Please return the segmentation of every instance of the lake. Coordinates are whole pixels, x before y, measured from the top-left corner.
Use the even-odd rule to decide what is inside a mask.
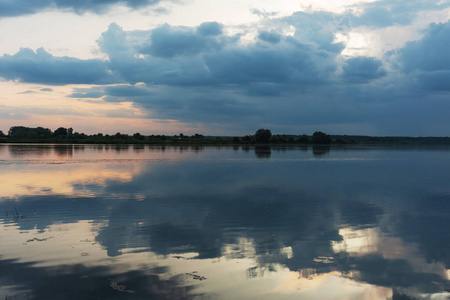
[[[51,145],[0,144],[0,299],[170,299],[450,299],[450,147],[418,148],[366,146],[338,147],[171,147],[140,145]]]

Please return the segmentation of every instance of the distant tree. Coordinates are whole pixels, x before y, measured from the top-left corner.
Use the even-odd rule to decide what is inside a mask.
[[[33,130],[35,131],[38,138],[49,138],[51,136],[52,132],[50,129],[41,127],[38,127]]]
[[[284,143],[285,141],[283,137],[283,135],[276,134],[278,135],[272,135],[270,142],[273,143]]]
[[[255,141],[258,143],[269,143],[271,139],[272,135],[271,131],[268,129],[258,129],[255,134]]]
[[[87,135],[83,133],[74,132],[72,136],[72,138],[77,139],[83,139],[87,138]]]
[[[239,137],[233,137],[232,141],[234,141],[232,142],[236,144],[240,142],[240,141]]]
[[[63,127],[60,127],[53,132],[53,136],[57,136],[55,137],[62,136],[67,136],[68,134],[68,129]]]
[[[7,136],[3,133],[4,132],[0,130],[0,138],[3,138]]]
[[[118,132],[114,135],[114,139],[129,139],[129,138],[128,134],[122,134],[119,132]]]
[[[250,142],[251,141],[251,137],[247,135],[245,136],[241,139],[245,142]]]
[[[309,141],[309,139],[307,135],[305,134],[301,135],[297,140],[298,143],[308,143]]]
[[[133,136],[134,139],[140,140],[144,140],[145,138],[144,136],[139,133],[134,133]]]
[[[8,134],[11,138],[46,138],[50,137],[52,133],[50,129],[46,128],[39,127],[35,128],[31,128],[22,126],[14,126],[9,129]]]
[[[329,144],[333,141],[331,141],[331,137],[329,135],[319,131],[315,131],[312,137],[312,142],[315,144]]]

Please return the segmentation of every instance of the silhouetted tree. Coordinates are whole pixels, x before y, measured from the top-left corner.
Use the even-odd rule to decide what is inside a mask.
[[[38,127],[33,130],[35,131],[38,138],[47,138],[51,136],[52,132],[50,129],[41,127]]]
[[[3,133],[4,132],[0,130],[0,138],[3,138],[7,136]]]
[[[46,138],[50,137],[52,133],[50,129],[46,128],[39,127],[35,128],[31,128],[22,126],[14,126],[9,129],[8,134],[11,138]]]
[[[128,134],[122,134],[119,132],[118,132],[112,137],[116,140],[125,140],[130,138]]]
[[[134,139],[140,140],[144,140],[145,138],[144,136],[139,133],[134,133],[133,136]]]
[[[309,139],[307,135],[305,134],[304,134],[300,136],[297,141],[299,143],[309,143]]]
[[[330,144],[331,142],[331,138],[329,135],[319,131],[315,131],[312,137],[312,142],[315,144]]]
[[[258,129],[255,134],[255,141],[258,143],[269,143],[271,139],[272,135],[271,131],[268,129]]]
[[[55,137],[62,136],[67,136],[68,134],[68,129],[63,127],[60,127],[53,132],[53,136],[57,136]]]

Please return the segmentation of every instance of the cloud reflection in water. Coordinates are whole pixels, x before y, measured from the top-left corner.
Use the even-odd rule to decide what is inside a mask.
[[[251,152],[212,148],[178,151],[174,149],[164,152],[146,148],[141,151],[118,150],[114,160],[83,164],[83,160],[96,160],[89,145],[79,153],[74,152],[63,164],[48,164],[45,159],[34,164],[9,163],[0,165],[12,187],[3,195],[1,205],[7,210],[13,207],[28,214],[26,221],[14,222],[4,216],[2,227],[1,263],[15,272],[0,273],[0,282],[13,282],[13,285],[1,284],[10,296],[21,291],[38,300],[43,290],[36,284],[42,284],[22,274],[32,271],[39,277],[60,285],[59,279],[73,280],[66,288],[67,292],[75,288],[73,284],[83,284],[82,290],[93,297],[112,295],[119,297],[190,298],[201,295],[215,295],[221,298],[292,298],[301,297],[311,299],[383,299],[407,295],[416,299],[431,293],[440,293],[449,288],[448,271],[450,262],[446,247],[450,238],[447,232],[448,196],[436,194],[445,189],[448,176],[444,171],[449,162],[447,152],[426,152],[431,160],[440,159],[441,165],[434,167],[434,178],[428,178],[430,161],[417,160],[422,153],[405,150],[401,152],[367,149],[330,149],[326,160],[310,151],[291,149],[280,151],[272,149],[269,157],[260,160]],[[35,184],[36,189],[22,189],[17,175],[28,168],[36,170],[43,181],[24,180]],[[66,186],[41,192],[38,186]],[[119,286],[125,286],[136,293],[122,293]]]

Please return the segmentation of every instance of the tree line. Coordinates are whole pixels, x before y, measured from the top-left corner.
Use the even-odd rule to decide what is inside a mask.
[[[118,132],[112,135],[100,133],[89,135],[82,133],[76,132],[71,128],[60,127],[53,131],[48,128],[38,127],[12,126],[6,134],[0,131],[0,142],[63,143],[88,143],[121,144],[312,144],[316,145],[343,144],[417,144],[431,145],[442,144],[450,145],[450,137],[379,137],[348,135],[330,135],[320,131],[316,131],[311,135],[302,134],[298,135],[276,134],[272,134],[271,130],[262,128],[257,130],[253,135],[237,136],[233,137],[215,136],[206,136],[197,133],[189,136],[182,133],[175,135],[144,135],[137,133],[130,135]]]
[[[48,128],[38,127],[12,126],[6,135],[0,130],[0,141],[5,142],[61,142],[76,143],[80,142],[89,143],[184,143],[235,144],[276,144],[299,143],[328,144],[332,143],[331,136],[322,132],[315,132],[312,136],[304,135],[273,135],[269,129],[259,129],[252,135],[230,137],[216,136],[206,136],[197,133],[191,136],[181,133],[177,135],[144,135],[137,133],[130,135],[118,132],[112,135],[100,133],[89,135],[82,133],[76,132],[71,128],[60,127],[53,131]]]

